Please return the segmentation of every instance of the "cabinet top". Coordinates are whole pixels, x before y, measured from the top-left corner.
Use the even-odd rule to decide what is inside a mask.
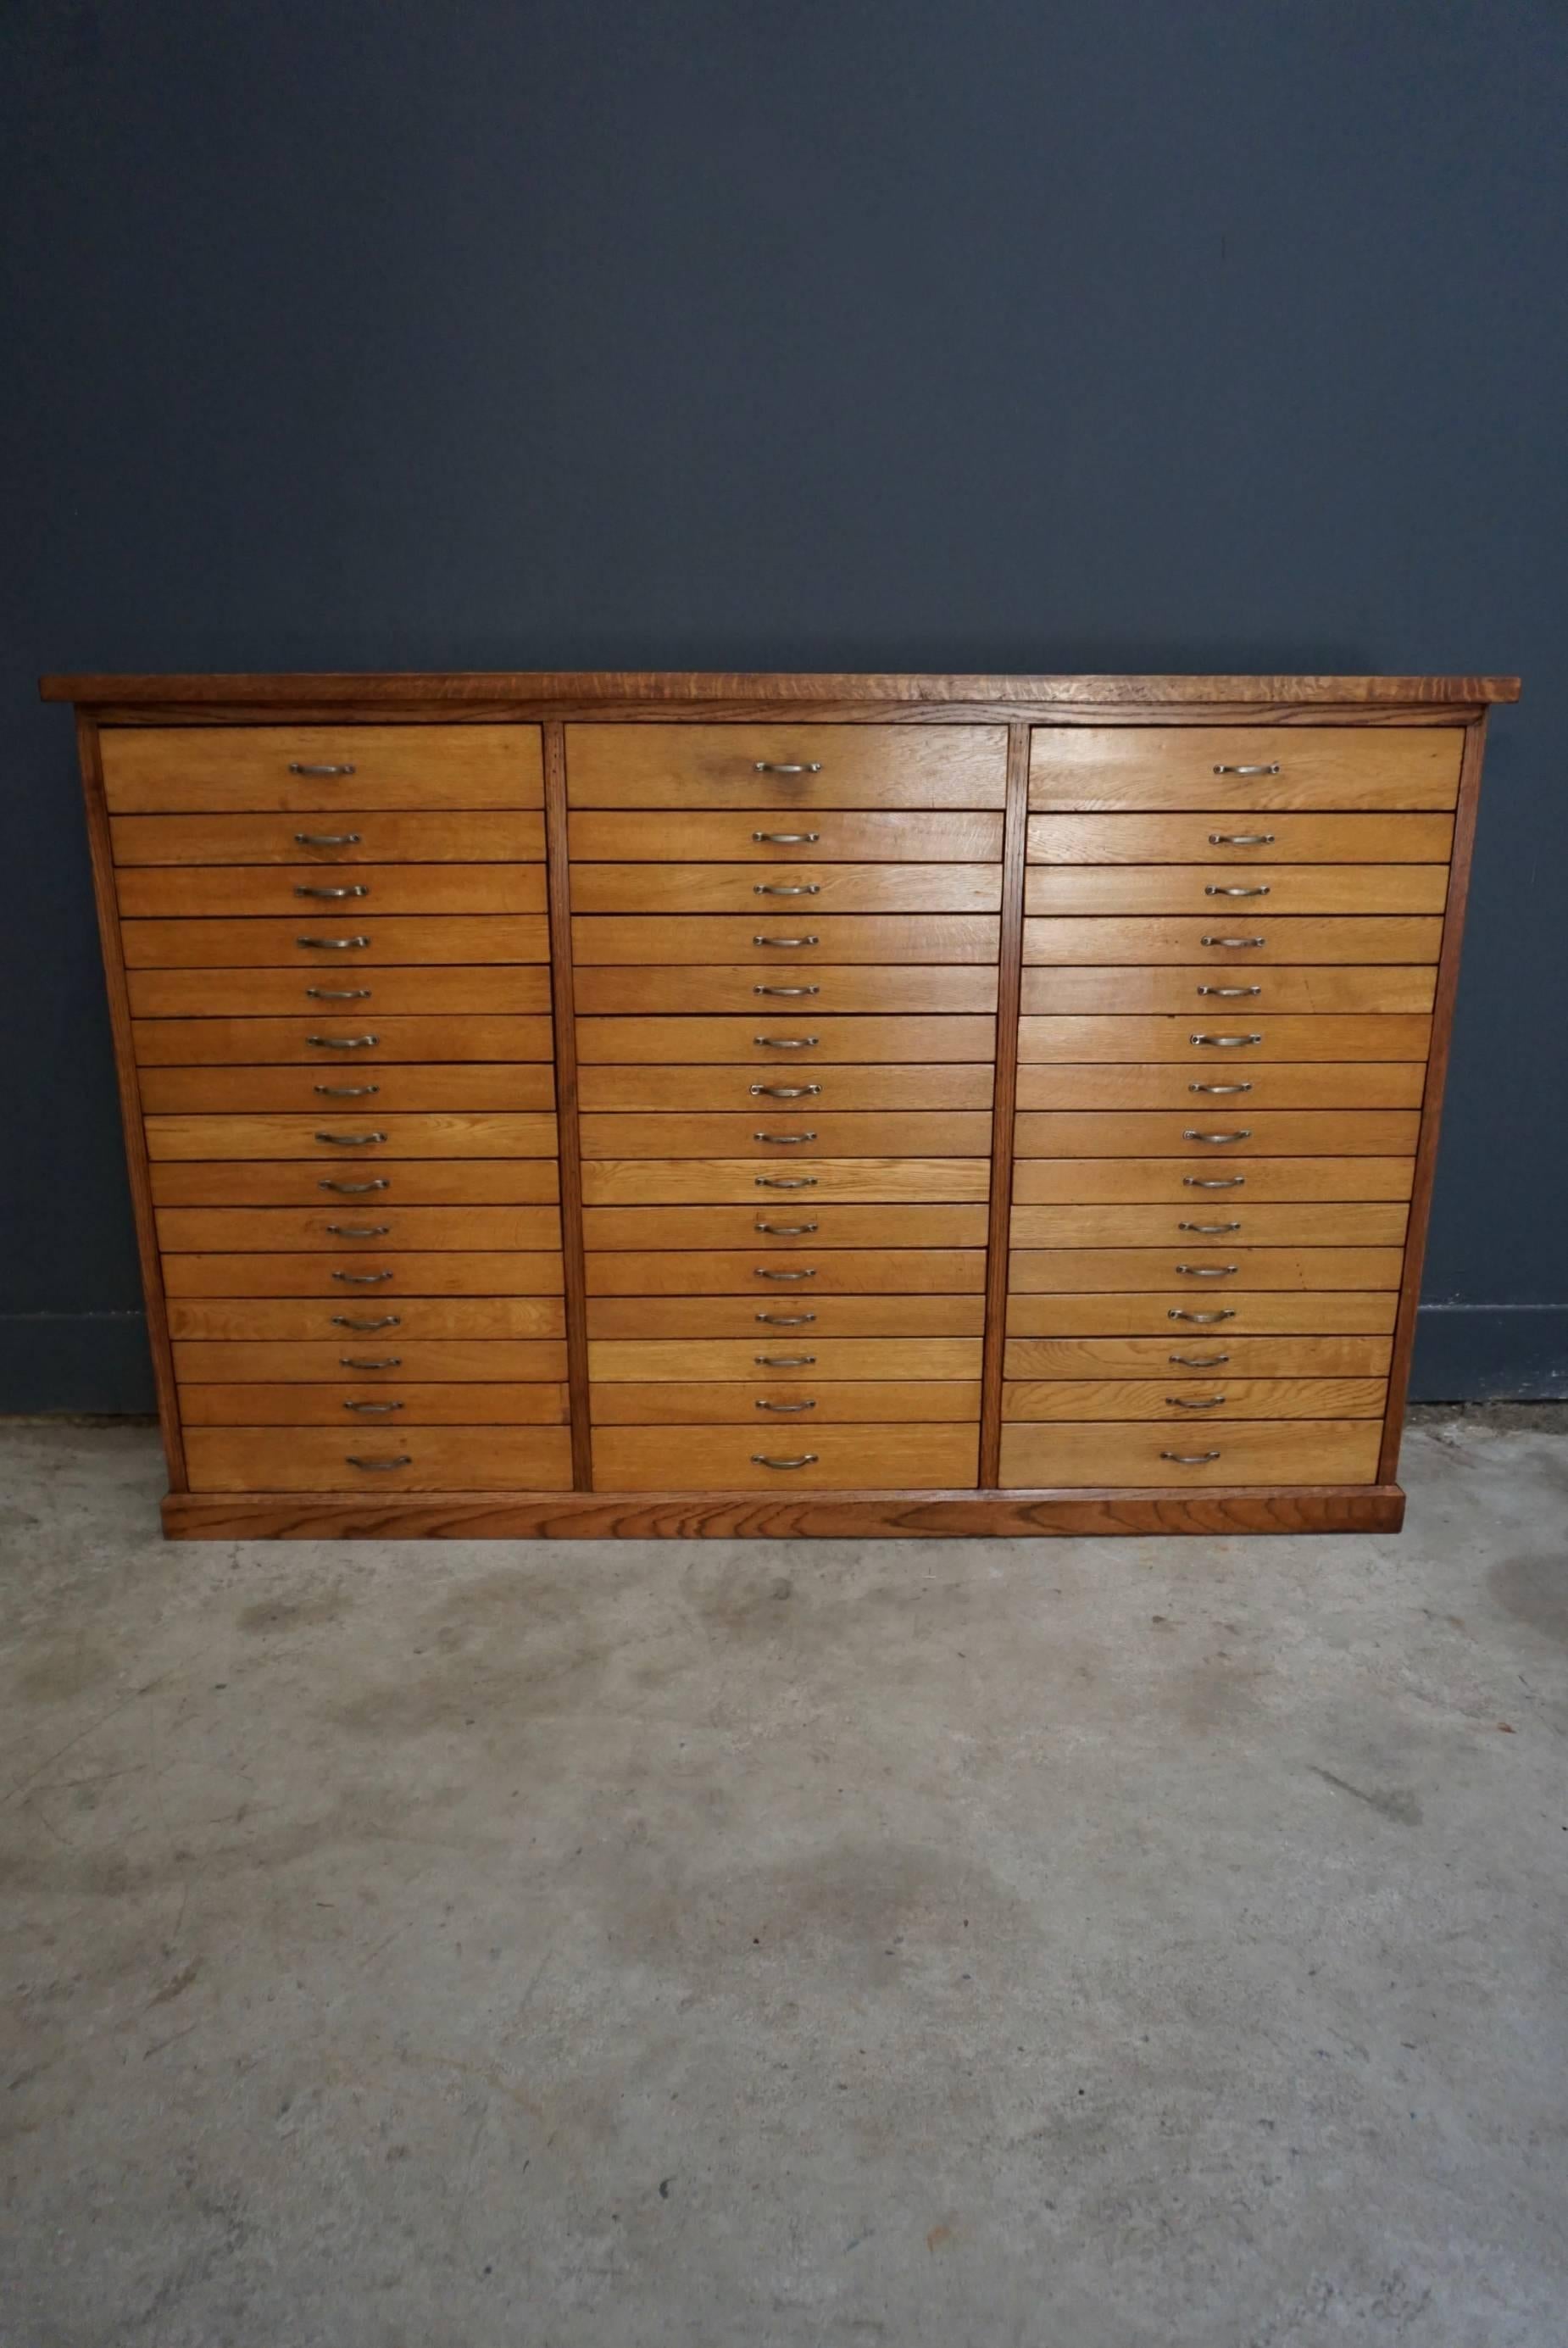
[[[1470,705],[1518,699],[1521,681],[1513,676],[1309,675],[1033,675],[825,673],[592,672],[415,673],[125,675],[88,674],[48,675],[39,680],[43,700],[111,708],[392,711],[421,705],[547,707],[554,712],[633,706],[738,712],[807,705],[906,711],[954,707],[989,712],[1120,711],[1195,705],[1288,712],[1323,707]]]

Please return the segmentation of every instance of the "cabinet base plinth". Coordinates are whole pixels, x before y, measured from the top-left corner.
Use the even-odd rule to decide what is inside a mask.
[[[375,1498],[346,1494],[168,1494],[162,1505],[163,1531],[170,1538],[197,1540],[479,1539],[924,1539],[1319,1533],[1391,1534],[1402,1526],[1406,1496],[1397,1485],[1179,1490],[1061,1490],[813,1493],[795,1498],[751,1494],[405,1494]]]

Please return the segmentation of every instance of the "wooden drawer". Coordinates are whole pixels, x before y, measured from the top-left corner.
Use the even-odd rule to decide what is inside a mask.
[[[155,1213],[159,1243],[167,1253],[293,1252],[311,1249],[356,1251],[391,1246],[402,1251],[559,1251],[561,1244],[560,1215],[557,1207],[392,1208],[381,1199],[366,1204],[314,1208],[160,1208]]]
[[[514,1430],[490,1426],[346,1432],[335,1428],[189,1429],[184,1448],[192,1491],[344,1490],[512,1491],[571,1489],[571,1437],[563,1428]]]
[[[573,920],[573,960],[580,972],[586,966],[757,963],[778,953],[807,954],[828,964],[867,963],[889,965],[995,963],[999,951],[999,919],[994,916],[953,914],[809,916],[800,922],[749,915],[683,918],[669,916],[586,916]]]
[[[822,1016],[809,1005],[787,1018],[780,1004],[770,1015],[741,1018],[580,1018],[577,1032],[579,1059],[585,1064],[691,1064],[720,1062],[789,1072],[826,1062],[856,1064],[959,1062],[987,1063],[992,1059],[995,1022],[992,1016]]]
[[[1001,896],[1000,864],[844,864],[810,866],[798,862],[770,867],[764,880],[754,864],[649,865],[635,863],[576,864],[573,870],[573,903],[581,913],[669,914],[857,912],[998,912]]]
[[[840,1065],[790,1072],[716,1063],[706,1066],[590,1066],[580,1070],[579,1104],[586,1111],[664,1110],[733,1111],[756,1118],[758,1114],[805,1113],[802,1103],[837,1111],[949,1109],[989,1110],[995,1075],[990,1064],[896,1064],[883,1067]]]
[[[291,1024],[363,1019],[374,1012],[373,1025],[399,1014],[464,1018],[463,1034],[484,1032],[482,1023],[494,1015],[550,1014],[550,971],[545,963],[327,970],[320,953],[308,970],[245,968],[139,969],[128,973],[130,1010],[140,1020],[234,1018],[245,1023],[263,1015],[291,1015]],[[536,1056],[531,1050],[510,1053],[480,1052],[480,1057]],[[424,1051],[411,1056],[439,1057],[444,1054]]]
[[[181,1413],[184,1426],[330,1426],[345,1436],[356,1430],[394,1434],[405,1426],[564,1426],[569,1414],[566,1386],[549,1383],[410,1383],[400,1380],[367,1392],[363,1382],[188,1385],[181,1389]]]
[[[814,1255],[824,1249],[985,1249],[989,1219],[985,1204],[822,1204],[815,1200],[798,1208],[746,1205],[589,1207],[584,1213],[584,1237],[591,1257],[597,1251],[738,1249],[790,1253],[804,1248]]]
[[[943,1294],[777,1295],[617,1296],[591,1298],[586,1311],[589,1339],[746,1339],[758,1347],[809,1348],[823,1339],[977,1336],[983,1333],[984,1307],[981,1296]]]
[[[1190,1193],[1182,1207],[1111,1203],[1014,1207],[1011,1218],[1014,1248],[1190,1246],[1197,1240],[1233,1238],[1238,1244],[1335,1248],[1403,1247],[1408,1210],[1403,1200],[1257,1204],[1245,1189],[1206,1209]]]
[[[387,1066],[357,1056],[352,1062],[319,1062],[311,1067],[201,1066],[145,1067],[139,1080],[141,1105],[146,1114],[224,1114],[254,1111],[294,1111],[327,1120],[375,1111],[491,1110],[504,1112],[554,1110],[554,1076],[550,1066],[510,1063],[498,1066],[449,1062],[429,1066]]]
[[[685,810],[891,808],[1002,808],[1006,797],[1007,734],[1003,726],[832,724],[700,725],[569,725],[566,731],[568,798],[573,808],[668,808]]]
[[[1236,968],[1193,967],[1026,968],[1022,974],[1023,1043],[1031,1043],[1026,1016],[1133,1015],[1201,1012],[1200,1025],[1222,1017],[1229,1027],[1244,1017],[1252,1026],[1258,1014],[1417,1015],[1429,1014],[1435,999],[1436,972],[1430,967],[1396,965]]]
[[[981,1340],[977,1337],[933,1337],[821,1340],[799,1344],[753,1339],[689,1339],[676,1341],[593,1341],[590,1345],[590,1372],[593,1381],[610,1384],[727,1379],[755,1383],[763,1376],[772,1385],[806,1381],[810,1392],[817,1380],[914,1379],[974,1380],[981,1374]]]
[[[789,1251],[793,1261],[779,1262],[777,1250],[770,1258],[756,1246],[738,1251],[663,1249],[642,1252],[587,1253],[586,1278],[589,1297],[746,1296],[750,1302],[839,1294],[979,1295],[985,1284],[985,1248],[842,1247],[810,1251],[799,1243]]]
[[[558,1298],[521,1296],[376,1298],[359,1294],[322,1299],[291,1298],[212,1299],[171,1297],[169,1301],[169,1323],[173,1338],[212,1341],[291,1340],[336,1344],[340,1351],[381,1353],[421,1338],[544,1339],[564,1335],[564,1310]]]
[[[1394,1327],[1398,1298],[1392,1291],[1232,1292],[1223,1299],[1206,1299],[1174,1284],[1149,1292],[1013,1295],[1009,1300],[1006,1327],[1008,1337],[1141,1334],[1204,1339],[1249,1334],[1385,1334]]]
[[[540,864],[357,865],[351,875],[320,864],[289,870],[264,865],[208,866],[177,870],[150,866],[121,868],[115,878],[121,920],[286,916],[299,928],[317,923],[352,928],[373,914],[521,915],[544,911],[546,875]]]
[[[1257,1247],[1239,1244],[1233,1238],[1219,1240],[1191,1236],[1172,1247],[1015,1250],[1010,1259],[1008,1282],[1011,1293],[1149,1290],[1160,1286],[1187,1292],[1201,1304],[1230,1299],[1236,1291],[1387,1290],[1398,1287],[1403,1258],[1401,1247]]]
[[[541,729],[530,725],[432,726],[403,724],[289,726],[108,727],[99,736],[107,803],[115,815],[172,811],[368,809],[535,808],[543,804]],[[347,771],[312,773],[322,766]]]
[[[905,1380],[820,1382],[806,1390],[781,1391],[766,1384],[717,1381],[596,1385],[592,1389],[593,1416],[596,1426],[744,1426],[757,1431],[759,1449],[771,1447],[776,1436],[793,1440],[787,1431],[795,1427],[804,1445],[814,1426],[908,1422],[975,1423],[979,1417],[980,1392],[978,1381]]]
[[[269,968],[333,973],[322,983],[335,986],[356,983],[363,968],[387,965],[549,962],[548,922],[542,915],[393,917],[379,910],[372,919],[364,907],[305,910],[285,921],[255,919],[181,919],[125,921],[121,932],[126,964],[134,969]]]
[[[409,1064],[549,1062],[552,1054],[552,1025],[548,1016],[480,1015],[428,1017],[373,1016],[364,1004],[301,1004],[292,1017],[213,1017],[135,1019],[131,1029],[136,1057],[140,1067],[288,1063],[318,1070],[395,1062]]]
[[[676,1434],[665,1427],[619,1427],[596,1430],[592,1446],[595,1490],[747,1490],[766,1488],[903,1489],[938,1490],[974,1488],[977,1474],[977,1431],[974,1425],[861,1426],[813,1428],[808,1434],[715,1426]]]
[[[576,1007],[580,1015],[651,1014],[743,1014],[754,1019],[861,1013],[992,1013],[995,1008],[998,975],[995,967],[915,965],[904,970],[882,966],[830,966],[777,961],[747,966],[712,965],[585,968],[575,973]]]
[[[890,1112],[841,1115],[820,1112],[818,1105],[759,1102],[743,1116],[653,1113],[583,1116],[580,1124],[584,1159],[691,1158],[755,1156],[781,1163],[833,1157],[982,1155],[990,1149],[992,1121],[988,1112]]]
[[[934,862],[965,864],[999,861],[1002,850],[1003,814],[977,811],[816,810],[807,823],[791,816],[702,810],[576,812],[570,818],[570,853],[575,864],[589,860],[672,863],[733,860],[738,862]]]
[[[1020,1024],[1019,1056],[1023,1063],[1213,1063],[1216,1078],[1240,1059],[1282,1063],[1304,1061],[1396,1063],[1425,1060],[1430,1045],[1430,1020],[1425,1015],[1261,1014],[1243,1007],[1239,1015],[1219,1007],[1212,1014],[1033,1015]],[[1194,1072],[1183,1066],[1183,1078]]]
[[[1232,1074],[1217,1066],[1203,1069],[1199,1078],[1188,1066],[1073,1066],[1030,1064],[1020,1066],[1017,1093],[1020,1107],[1028,1109],[1145,1109],[1192,1107],[1195,1102],[1226,1101],[1253,1109],[1420,1107],[1426,1079],[1425,1062],[1331,1061],[1259,1066],[1250,1057]]]
[[[371,1162],[379,1156],[431,1157],[553,1157],[557,1147],[554,1116],[450,1112],[371,1117],[354,1114],[351,1103],[332,1113],[329,1107],[310,1115],[149,1116],[144,1120],[149,1157],[154,1160],[303,1158],[342,1164]],[[346,1138],[372,1135],[376,1140],[363,1144]],[[345,1137],[341,1141],[325,1140],[324,1134]]]
[[[1080,867],[1033,866],[1026,878],[1026,911],[1031,916],[1150,913],[1281,914],[1442,913],[1447,899],[1449,875],[1447,864],[1290,865],[1274,862],[1240,878],[1226,879],[1226,868],[1213,863]]]
[[[379,1305],[403,1296],[449,1296],[562,1295],[563,1279],[561,1251],[477,1252],[451,1250],[425,1253],[388,1252],[383,1243],[374,1254],[334,1251],[291,1253],[279,1251],[170,1254],[163,1261],[164,1283],[169,1296],[265,1298],[303,1297]]]
[[[1226,1370],[1222,1375],[1186,1376],[1187,1392],[1165,1392],[1165,1382],[1145,1377],[1122,1380],[1057,1380],[1005,1385],[1003,1420],[1015,1423],[1150,1420],[1183,1426],[1191,1430],[1233,1419],[1381,1419],[1387,1398],[1386,1379],[1323,1377],[1277,1378],[1237,1376]]]
[[[1217,1367],[1235,1376],[1259,1380],[1384,1379],[1391,1363],[1392,1339],[1382,1335],[1233,1336],[1227,1334],[1208,1339],[1171,1335],[1057,1338],[1009,1338],[1005,1350],[1005,1374],[1013,1392],[1025,1395],[1035,1382],[1150,1379],[1166,1385],[1184,1380],[1209,1380]]]
[[[378,1159],[374,1166],[327,1168],[317,1159],[258,1161],[160,1161],[150,1166],[150,1194],[156,1207],[211,1207],[226,1209],[301,1207],[342,1212],[346,1219],[381,1220],[388,1206],[547,1206],[559,1199],[559,1169],[554,1157],[531,1160],[509,1157],[398,1161]]]
[[[1234,923],[1202,918],[1101,917],[1025,920],[1023,957],[1025,963],[1070,966],[1230,963],[1302,964],[1436,964],[1440,951],[1442,922],[1438,915],[1271,916],[1266,922]]]
[[[1370,1483],[1376,1477],[1382,1428],[1375,1419],[1231,1422],[1206,1442],[1201,1431],[1122,1423],[1004,1427],[1001,1448],[1001,1483],[1007,1488],[1163,1488],[1271,1485],[1289,1486]]]
[[[1134,863],[1276,862],[1387,864],[1391,862],[1447,863],[1452,844],[1453,819],[1446,814],[1272,815],[1258,819],[1196,814],[1036,815],[1028,819],[1026,853],[1029,862],[1081,866]]]
[[[1016,1204],[1169,1202],[1199,1220],[1217,1220],[1212,1209],[1230,1212],[1242,1204],[1284,1200],[1408,1200],[1413,1187],[1413,1158],[1262,1159],[1199,1171],[1185,1159],[1046,1159],[1019,1161],[1015,1169],[1014,1198]]]
[[[989,1195],[989,1158],[904,1159],[904,1158],[816,1159],[808,1172],[788,1173],[772,1165],[761,1172],[755,1159],[678,1159],[585,1160],[582,1170],[585,1206],[733,1203],[779,1210],[779,1220],[797,1220],[785,1210],[811,1208],[831,1200],[872,1202],[985,1200]]]
[[[1416,1112],[1227,1111],[1221,1104],[1210,1110],[1200,1106],[1189,1112],[1020,1113],[1016,1120],[1016,1153],[1026,1157],[1179,1156],[1211,1159],[1239,1156],[1391,1156],[1414,1154],[1420,1119]]]
[[[333,1341],[187,1341],[174,1344],[174,1365],[183,1395],[198,1385],[296,1383],[316,1385],[352,1377],[357,1385],[388,1386],[400,1393],[408,1379],[443,1383],[560,1382],[567,1376],[566,1348],[562,1341],[408,1340],[397,1331],[395,1344],[338,1334]]]
[[[1460,727],[1301,726],[1220,726],[1037,727],[1031,736],[1030,808],[1097,810],[1128,808],[1395,810],[1453,808],[1457,801],[1463,736]]]
[[[268,814],[117,816],[110,819],[111,848],[117,866],[176,866],[459,861],[481,865],[543,860],[543,816],[536,812],[397,813],[353,811],[346,799],[343,808],[310,818]]]

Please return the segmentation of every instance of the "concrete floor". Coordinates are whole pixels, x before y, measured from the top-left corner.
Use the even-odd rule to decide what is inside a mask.
[[[1568,2334],[1563,1871],[1568,1859],[1568,1434],[1460,1420],[1411,1435],[1404,1539],[985,1544],[164,1546],[155,1535],[156,1439],[142,1427],[0,1429],[7,1642],[0,1669],[4,1787],[4,2348],[1559,2348]]]

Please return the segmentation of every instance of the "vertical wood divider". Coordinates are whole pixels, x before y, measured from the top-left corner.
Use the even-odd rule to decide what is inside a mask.
[[[586,1323],[586,1298],[573,976],[564,726],[556,719],[543,723],[545,834],[558,1132],[558,1150],[573,1484],[576,1491],[592,1490],[592,1441]]]
[[[171,1491],[183,1493],[189,1488],[146,1144],[98,726],[94,716],[77,711],[77,740],[86,806],[93,889],[100,938],[128,1169],[160,1422]]]
[[[985,1326],[983,1344],[978,1483],[982,1491],[998,1485],[1002,1423],[1003,1375],[1009,1262],[1019,1013],[1020,1009],[1030,726],[1017,722],[1009,726],[1003,857]]]
[[[1412,1360],[1457,990],[1487,726],[1486,710],[1466,726],[1426,1077],[1382,1440],[1377,1473],[1379,1482],[1391,1482],[1397,1471]]]

